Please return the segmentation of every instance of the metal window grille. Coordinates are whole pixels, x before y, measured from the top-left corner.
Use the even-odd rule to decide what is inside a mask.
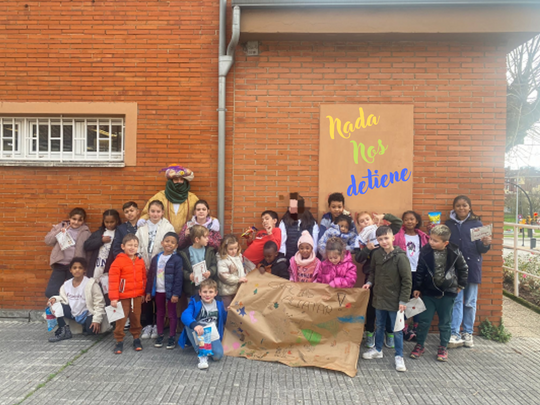
[[[94,118],[40,117],[29,118],[13,117],[0,117],[0,161],[21,160],[32,162],[124,162],[124,138],[125,126],[123,118],[108,118],[104,117]]]

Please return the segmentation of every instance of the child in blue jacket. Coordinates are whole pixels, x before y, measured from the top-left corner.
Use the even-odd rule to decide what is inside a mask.
[[[182,259],[176,252],[178,244],[178,235],[174,232],[168,232],[164,237],[161,243],[164,250],[152,259],[147,279],[146,292],[146,302],[150,302],[155,296],[156,310],[156,320],[158,336],[154,345],[159,348],[163,346],[164,336],[164,323],[166,311],[168,313],[170,328],[168,343],[166,349],[175,349],[175,337],[178,319],[176,311],[177,304],[182,292],[183,278],[183,263]]]
[[[199,356],[199,360],[198,369],[208,369],[208,359],[206,355],[199,355],[199,344],[195,340],[195,335],[202,336],[206,327],[212,327],[213,337],[211,344],[213,355],[212,357],[214,361],[220,360],[223,356],[223,347],[221,342],[227,317],[227,313],[222,301],[217,295],[217,283],[211,279],[206,279],[201,282],[198,294],[193,296],[190,301],[186,310],[182,313],[181,320],[185,327],[179,339],[179,345],[184,349],[187,343],[191,345]]]

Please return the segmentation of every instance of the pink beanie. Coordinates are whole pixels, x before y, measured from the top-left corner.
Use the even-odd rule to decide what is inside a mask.
[[[298,241],[297,246],[299,247],[301,243],[306,243],[312,246],[313,249],[314,247],[314,241],[312,237],[308,231],[306,230],[304,230],[301,235]]]

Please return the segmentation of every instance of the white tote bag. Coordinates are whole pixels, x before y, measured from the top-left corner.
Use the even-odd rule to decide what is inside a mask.
[[[398,311],[396,315],[396,318],[393,331],[395,332],[403,331],[405,322],[404,317],[404,312],[400,311]]]

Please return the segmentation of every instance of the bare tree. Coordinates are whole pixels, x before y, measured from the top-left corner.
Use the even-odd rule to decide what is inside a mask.
[[[513,148],[517,145],[522,145],[527,136],[536,144],[540,144],[540,34],[507,54],[507,76],[508,80],[507,91],[507,128],[506,149],[507,153],[513,150],[517,153],[520,148]]]

